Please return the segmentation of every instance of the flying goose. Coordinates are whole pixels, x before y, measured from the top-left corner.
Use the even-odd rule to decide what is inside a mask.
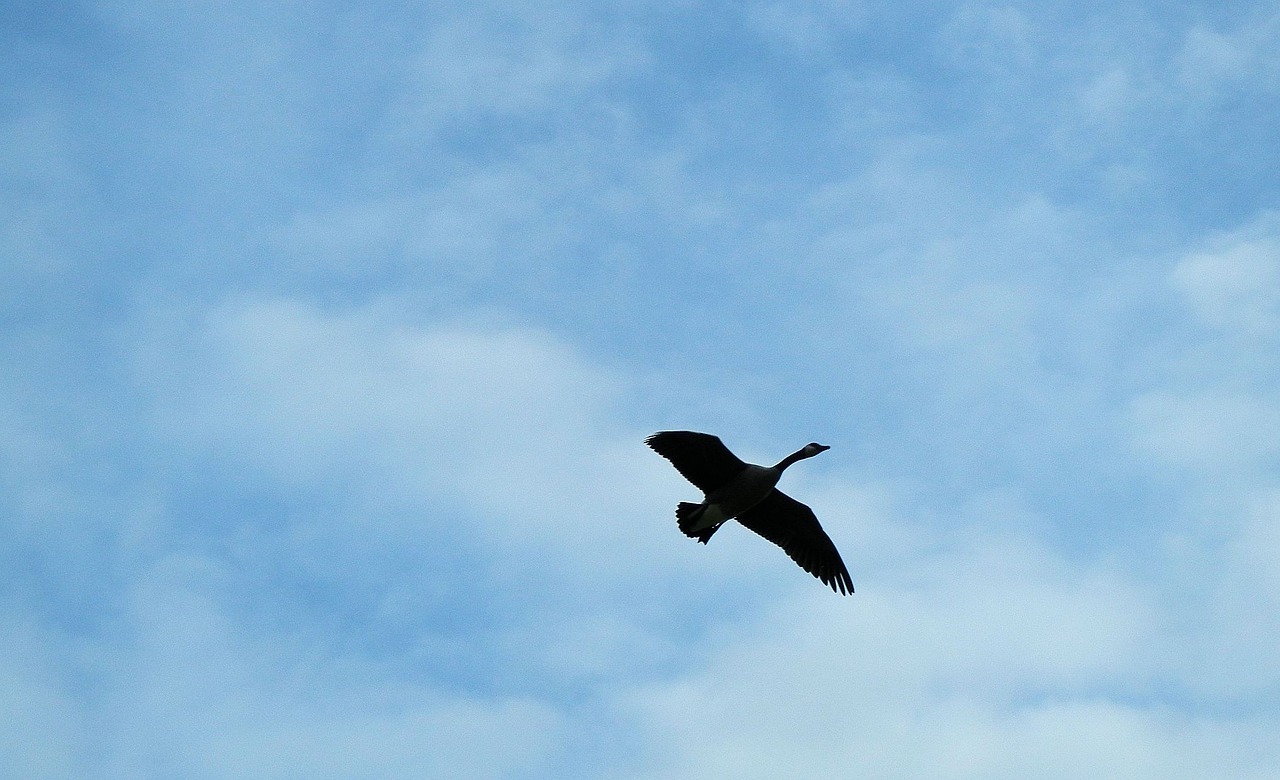
[[[648,437],[644,443],[673,464],[680,474],[706,494],[701,504],[679,502],[676,512],[678,526],[684,534],[705,544],[720,526],[732,518],[782,548],[797,564],[837,592],[847,595],[854,591],[852,580],[837,550],[809,507],[793,499],[775,488],[784,470],[797,461],[817,455],[830,447],[812,442],[771,467],[748,464],[739,459],[714,435],[689,431],[661,431]]]

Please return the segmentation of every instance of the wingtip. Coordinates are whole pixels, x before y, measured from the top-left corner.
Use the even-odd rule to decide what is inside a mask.
[[[839,595],[853,595],[855,591],[851,578],[846,572],[838,572],[828,580],[824,581],[833,591]]]

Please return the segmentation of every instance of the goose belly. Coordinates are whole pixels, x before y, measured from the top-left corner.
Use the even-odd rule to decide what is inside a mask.
[[[707,522],[707,526],[720,523],[739,515],[755,506],[773,490],[781,474],[774,469],[755,466],[748,466],[734,481],[712,494],[706,497],[704,516],[714,514],[717,519],[714,523]]]

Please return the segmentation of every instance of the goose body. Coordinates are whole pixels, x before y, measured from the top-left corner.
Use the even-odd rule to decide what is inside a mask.
[[[728,520],[733,519],[782,548],[799,565],[838,593],[849,594],[854,591],[851,578],[838,552],[809,507],[775,488],[786,468],[800,460],[815,456],[830,447],[811,442],[773,466],[759,466],[741,461],[714,435],[689,431],[662,431],[647,437],[646,444],[672,463],[681,474],[705,494],[702,503],[680,502],[677,508],[677,522],[682,532],[704,544]]]

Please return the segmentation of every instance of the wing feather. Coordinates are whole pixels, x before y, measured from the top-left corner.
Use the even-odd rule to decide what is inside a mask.
[[[782,548],[797,564],[837,592],[847,595],[854,592],[852,580],[834,544],[822,528],[813,511],[806,505],[775,489],[762,502],[735,518],[743,525]]]
[[[662,431],[649,436],[645,441],[647,445],[672,463],[682,476],[705,493],[709,493],[726,484],[747,465],[731,452],[717,436],[689,431]]]

